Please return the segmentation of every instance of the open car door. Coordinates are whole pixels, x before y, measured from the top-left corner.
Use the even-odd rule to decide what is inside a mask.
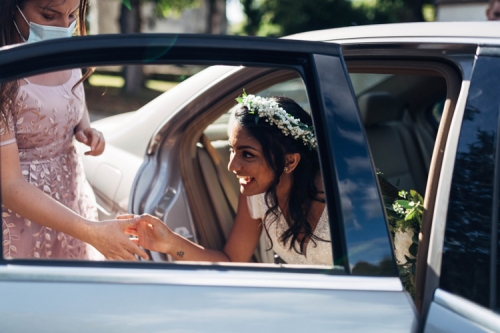
[[[345,332],[411,332],[417,329],[417,316],[411,299],[403,289],[397,270],[381,197],[357,105],[339,46],[334,44],[260,38],[190,35],[114,35],[108,36],[77,37],[62,41],[55,40],[16,47],[0,51],[0,79],[4,82],[56,70],[108,65],[166,64],[196,64],[253,67],[254,71],[236,75],[231,84],[212,83],[202,87],[183,85],[182,89],[197,91],[167,114],[146,148],[144,162],[138,171],[130,201],[130,212],[154,214],[175,229],[175,223],[182,223],[186,233],[204,245],[217,248],[224,242],[219,231],[204,227],[204,220],[214,218],[210,211],[205,211],[204,193],[185,185],[186,176],[200,177],[195,157],[198,138],[185,135],[191,126],[218,107],[230,106],[228,97],[238,93],[272,71],[285,70],[295,73],[304,81],[315,127],[331,230],[334,265],[330,267],[307,267],[273,264],[176,263],[172,262],[132,262],[128,263],[36,260],[3,258],[0,262],[0,293],[5,301],[0,304],[0,331],[75,332],[101,331],[114,332],[158,331],[162,330],[213,332],[233,330],[240,332],[275,331],[297,332],[307,330],[329,331],[335,329]],[[232,72],[221,69],[220,82]],[[187,221],[178,221],[175,216],[186,216]]]
[[[426,317],[424,332],[500,332],[499,297],[498,225],[499,221],[499,169],[500,165],[499,142],[500,96],[497,91],[500,84],[500,51],[498,47],[482,46],[477,49],[475,61],[471,75],[465,78],[463,92],[460,97],[454,116],[443,160],[442,175],[440,179],[436,208],[430,237],[423,313]]]

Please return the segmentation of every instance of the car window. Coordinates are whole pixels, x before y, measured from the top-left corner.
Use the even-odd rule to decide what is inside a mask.
[[[221,101],[213,101],[204,106],[197,102],[189,105],[177,100],[178,93],[170,91],[183,91],[190,98],[197,95],[196,86],[203,88],[212,83],[211,71],[229,72],[235,68],[204,68],[199,66],[151,65],[141,67],[144,83],[136,94],[123,92],[129,87],[121,74],[127,71],[127,67],[106,66],[94,68],[82,85],[80,81],[85,72],[78,68],[46,73],[20,80],[18,90],[19,97],[9,119],[13,130],[5,142],[15,144],[21,149],[21,171],[30,184],[90,220],[110,220],[121,214],[133,213],[131,199],[148,196],[148,203],[144,210],[157,218],[175,233],[194,243],[220,250],[229,235],[234,221],[240,189],[239,179],[228,168],[231,148],[228,143],[228,126],[237,98],[253,93],[264,98],[275,96],[291,98],[306,110],[304,114],[310,119],[310,109],[304,82],[296,72],[271,69],[255,69],[270,77],[271,84],[260,78],[252,84],[237,86]],[[8,259],[27,258],[56,259],[65,258],[99,260],[103,257],[93,248],[52,228],[46,228],[27,218],[10,210],[3,212],[3,256]],[[172,121],[172,125],[179,123],[193,111],[201,114],[183,127],[199,120],[200,124],[172,139],[176,146],[182,141],[194,140],[173,158],[167,147],[160,163],[168,164],[168,170],[157,174],[141,170],[151,138],[162,123],[166,123],[179,108],[183,109],[180,120]],[[316,252],[324,254],[325,260],[314,262],[292,263],[270,249],[271,238],[264,233],[259,237],[257,250],[251,255],[250,261],[256,263],[302,265],[313,268],[333,265],[327,210],[323,208],[317,218],[322,220],[308,251],[312,257]],[[200,201],[204,207],[209,207],[201,224],[192,217],[196,209],[186,197],[187,187],[208,192]],[[156,199],[153,191],[140,193],[134,187],[134,180],[143,171],[142,180],[149,177],[153,187],[169,184]],[[93,137],[88,136],[100,132],[106,140],[105,148],[94,156],[88,154]],[[189,172],[181,164],[190,160],[193,148],[198,166],[193,172],[202,177],[196,183]],[[169,263],[177,261],[172,257],[154,249],[146,251],[154,261]],[[301,164],[316,160],[316,168],[310,172],[319,172],[319,156],[313,146],[306,151],[313,156]],[[85,106],[87,106],[94,130],[84,131],[79,128],[85,125]],[[317,191],[322,198],[319,202],[324,205],[323,191]],[[203,99],[208,100],[210,96],[201,94]],[[33,134],[41,140],[32,140]],[[254,205],[266,204],[256,201]],[[2,135],[9,131],[3,128]]]
[[[378,174],[379,185],[384,198],[384,202],[387,212],[388,223],[394,242],[395,255],[403,285],[410,295],[415,296],[415,279],[416,259],[418,248],[418,236],[423,215],[422,205],[426,190],[427,179],[441,114],[447,94],[447,81],[438,75],[421,75],[410,70],[406,74],[401,70],[395,73],[385,73],[379,68],[377,73],[363,73],[361,68],[356,67],[356,73],[350,73],[351,79],[358,103],[361,118],[363,122],[374,165]]]
[[[445,102],[445,99],[442,99],[438,101],[430,108],[429,117],[434,124],[435,124],[435,128],[437,128],[441,120],[442,115]]]
[[[435,138],[445,100],[447,85],[443,77],[430,76],[394,74],[349,73],[354,87],[375,165],[380,176],[382,190],[384,194],[392,191],[405,190],[409,192],[414,189],[423,197]],[[405,233],[392,234],[396,237],[396,258],[401,268],[403,283],[413,296],[414,290],[412,279],[406,272],[414,271],[416,253],[413,247],[412,236]],[[262,96],[279,95],[290,95],[297,96],[297,90],[306,97],[306,89],[299,77],[285,82],[276,84],[257,93]],[[308,109],[307,101],[304,97],[304,108]],[[392,207],[389,202],[388,208],[392,211]],[[386,190],[390,187],[394,190]]]
[[[429,113],[438,115],[442,110],[442,102],[446,96],[446,83],[443,77],[406,74],[390,74],[350,73],[358,103],[361,117],[365,127],[375,166],[394,187],[407,191],[415,190],[424,195],[427,176],[437,131],[438,117],[429,118]]]
[[[498,243],[498,191],[499,187],[498,170],[498,127],[500,99],[497,88],[500,83],[498,75],[490,75],[494,73],[500,73],[500,58],[490,57],[479,57],[476,62],[464,114],[456,156],[446,222],[440,282],[440,288],[484,306],[498,310],[498,275],[499,263],[497,259]]]
[[[349,74],[356,96],[360,96],[364,92],[372,88],[393,76],[393,74],[385,74],[363,73],[349,73]]]
[[[91,197],[82,175],[86,174],[106,218],[120,212],[147,213],[161,221],[153,220],[157,229],[169,226],[174,235],[212,249],[222,249],[227,229],[218,223],[219,200],[209,201],[211,191],[205,183],[214,180],[220,164],[214,159],[203,131],[218,118],[236,104],[236,99],[245,98],[277,84],[302,77],[310,94],[311,114],[314,118],[319,140],[314,137],[311,122],[297,122],[286,113],[276,127],[284,141],[300,141],[300,148],[309,154],[299,166],[296,153],[287,154],[286,159],[267,159],[271,163],[282,161],[275,168],[278,172],[265,172],[265,176],[274,177],[295,167],[315,163],[314,167],[297,178],[302,181],[308,177],[323,176],[320,169],[331,179],[326,183],[315,179],[297,196],[314,196],[316,207],[302,211],[303,204],[288,205],[289,210],[300,211],[292,219],[299,218],[312,229],[294,228],[291,232],[295,238],[286,237],[285,232],[273,233],[283,235],[282,243],[299,241],[303,252],[305,244],[330,257],[330,264],[317,264],[302,254],[303,263],[284,260],[289,266],[272,266],[279,269],[297,265],[322,273],[326,265],[331,273],[395,276],[392,253],[379,196],[369,195],[377,192],[375,177],[370,167],[369,154],[363,136],[362,127],[356,115],[356,105],[338,46],[311,43],[290,58],[291,47],[302,42],[273,40],[272,45],[262,42],[261,48],[271,55],[264,63],[264,58],[251,56],[244,50],[251,45],[223,38],[207,37],[214,40],[197,53],[208,39],[189,35],[161,36],[110,39],[105,36],[71,40],[73,53],[79,46],[83,50],[93,49],[100,42],[99,52],[86,54],[85,59],[66,57],[62,64],[56,61],[65,51],[55,54],[59,42],[53,41],[53,48],[44,48],[41,43],[25,46],[34,49],[41,48],[50,64],[42,62],[46,68],[60,70],[71,64],[92,66],[94,61],[100,65],[126,64],[174,64],[179,67],[183,61],[214,65],[183,81],[135,111],[95,121],[95,132],[82,123],[82,105],[85,101],[82,86],[74,83],[82,75],[78,69],[53,74],[56,78],[43,74],[51,83],[29,77],[20,81],[20,91],[42,87],[61,87],[58,93],[62,98],[46,100],[55,89],[34,98],[31,92],[22,93],[15,106],[24,114],[11,122],[24,136],[15,142],[22,145],[25,138],[39,130],[47,130],[37,143],[56,137],[63,140],[26,153],[28,163],[23,164],[20,174],[49,195],[69,199],[81,190],[82,197]],[[49,241],[58,240],[66,250],[82,248],[51,227],[41,232],[35,231],[36,239],[30,248],[40,256],[39,247],[44,248],[45,258],[57,256]],[[16,235],[8,240],[9,247],[30,233],[22,225],[33,225],[32,220],[7,212],[20,220]],[[167,252],[176,260],[189,260],[190,251],[169,252],[166,248],[148,248],[158,254],[158,261],[169,261],[170,257],[160,255]],[[129,83],[144,84],[136,75],[139,67],[127,66],[125,86]],[[262,177],[260,171],[251,175],[237,174],[239,185],[256,184],[255,177]],[[62,163],[70,164],[52,168],[43,164],[55,161],[46,158],[45,152],[62,156]],[[5,51],[6,59],[19,59],[23,46]],[[86,201],[76,199],[74,210],[83,215],[88,208]],[[72,177],[81,188],[61,191],[58,181],[74,185]],[[35,69],[14,72],[10,67],[10,78],[35,73]],[[341,128],[349,128],[349,135],[345,136],[330,127],[343,124]],[[106,148],[101,155],[102,143],[99,132],[107,132]],[[359,201],[371,203],[369,212],[359,205],[347,203]],[[255,202],[244,205],[249,211],[267,202]],[[267,112],[265,118],[274,124],[277,113]],[[283,217],[274,198],[273,215]],[[353,168],[340,164],[346,153]],[[73,133],[81,144],[78,148],[71,147]],[[248,115],[256,115],[261,111],[250,106]],[[114,246],[115,242],[103,242],[94,246]],[[206,174],[205,166],[211,163],[215,169]],[[309,225],[309,212],[318,224]],[[101,223],[89,224],[88,228],[100,228]],[[316,151],[318,141],[322,147],[321,156]],[[256,67],[232,67],[244,63]],[[229,48],[237,49],[237,53],[223,52]],[[332,246],[337,254],[333,266]],[[362,179],[362,186],[349,186]],[[126,94],[127,98],[134,94],[132,87]],[[219,66],[211,59],[223,59]],[[81,150],[79,157],[74,156],[76,148]],[[311,235],[317,226],[319,236]],[[276,68],[269,67],[269,61],[277,64]],[[130,227],[128,232],[133,234],[139,232]],[[291,229],[287,222],[279,227]],[[116,47],[124,52],[111,53]],[[203,158],[199,148],[207,152]],[[84,166],[79,165],[78,158],[83,160]],[[306,111],[300,113],[308,120]],[[331,223],[323,222],[331,216]],[[332,224],[336,230],[328,232]],[[37,219],[35,213],[28,218]],[[145,226],[152,228],[153,221]]]
[[[310,107],[309,102],[307,97],[306,88],[301,78],[295,78],[273,85],[270,87],[258,92],[257,95],[265,97],[276,96],[285,96],[291,98],[298,103],[301,107],[310,112]]]

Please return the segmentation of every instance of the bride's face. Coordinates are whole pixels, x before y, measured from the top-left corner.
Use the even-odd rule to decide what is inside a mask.
[[[21,33],[25,39],[28,39],[29,33],[29,26],[26,21],[35,23],[41,25],[68,28],[77,18],[78,11],[80,4],[80,0],[28,0],[23,3],[20,9],[26,20],[23,17],[17,8],[15,10],[14,19]]]
[[[237,123],[235,123],[232,128],[229,139],[231,156],[228,166],[229,171],[235,173],[239,180],[240,190],[243,195],[250,196],[263,193],[270,187],[274,179],[274,174],[272,170],[269,166],[263,154],[262,147],[258,140],[251,136],[248,131]]]

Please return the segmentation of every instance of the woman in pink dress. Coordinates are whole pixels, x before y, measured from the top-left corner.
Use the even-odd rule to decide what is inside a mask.
[[[132,221],[117,220],[95,223],[97,215],[93,193],[84,175],[82,165],[73,143],[73,138],[89,146],[90,150],[86,154],[96,156],[103,152],[105,144],[102,134],[90,127],[80,69],[75,69],[35,76],[2,86],[1,95],[0,144],[2,209],[2,241],[4,258],[95,259],[103,256],[93,250],[94,247],[108,259],[135,260],[135,254],[147,259],[147,254],[127,238],[123,231]],[[79,34],[85,34],[85,20],[87,0],[2,0],[0,4],[0,32],[4,45],[71,36],[79,19]]]

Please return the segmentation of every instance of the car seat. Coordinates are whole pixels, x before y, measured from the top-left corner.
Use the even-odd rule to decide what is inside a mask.
[[[403,119],[404,108],[398,106],[395,99],[387,92],[371,92],[363,95],[358,99],[358,103],[372,157],[377,170],[383,173],[386,179],[398,188],[407,191],[413,189],[424,195],[426,186],[428,166],[422,154],[422,148],[416,133],[410,124]]]

